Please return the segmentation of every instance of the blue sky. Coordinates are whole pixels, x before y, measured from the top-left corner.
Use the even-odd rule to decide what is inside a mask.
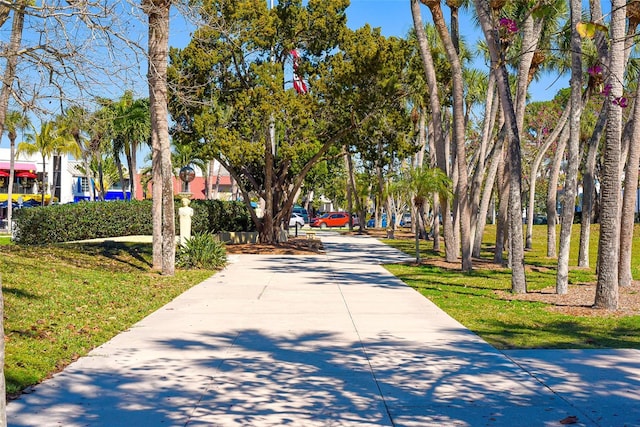
[[[405,37],[413,27],[413,23],[409,0],[351,0],[351,4],[347,10],[348,24],[351,28],[358,28],[368,23],[373,27],[380,27],[383,35]],[[556,81],[556,76],[545,75],[537,82],[532,82],[530,91],[532,99],[538,101],[544,101],[552,99],[559,90],[569,85],[567,77]],[[473,45],[478,38],[482,36],[481,30],[471,19],[469,11],[461,10],[460,15],[460,23],[461,33],[468,45]],[[422,6],[422,19],[425,24],[432,22],[431,14],[426,6]],[[448,16],[448,7],[444,7],[445,16]],[[481,62],[477,67],[482,67]]]
[[[347,8],[348,25],[354,29],[361,27],[367,23],[373,27],[380,27],[383,35],[390,36],[405,37],[412,28],[413,24],[409,0],[351,0],[351,5]],[[170,45],[177,47],[184,47],[189,41],[191,29],[179,15],[174,7],[170,31]],[[554,83],[554,76],[545,76],[540,83],[532,83],[532,98],[536,100],[547,100],[552,98],[559,89],[566,85],[566,79]],[[475,26],[469,17],[469,12],[461,10],[461,26],[463,35],[466,39],[468,44],[472,44],[481,34],[481,30]],[[431,22],[431,15],[426,7],[422,5],[422,18],[425,23]],[[141,84],[136,92],[140,92],[139,96],[146,96],[146,84],[141,77]],[[1,147],[9,146],[3,134]],[[146,73],[146,66],[141,66],[141,71]],[[449,13],[446,6],[445,14]]]

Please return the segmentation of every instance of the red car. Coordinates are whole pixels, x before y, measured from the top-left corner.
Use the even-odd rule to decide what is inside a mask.
[[[346,212],[330,212],[326,213],[319,217],[313,218],[310,223],[310,227],[318,227],[322,228],[333,227],[344,227],[348,226],[349,222],[350,214]],[[353,216],[353,225],[355,226],[359,225],[357,216]]]

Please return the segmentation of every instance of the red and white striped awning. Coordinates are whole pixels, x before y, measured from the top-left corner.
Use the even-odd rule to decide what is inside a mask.
[[[17,171],[31,171],[35,172],[37,170],[36,165],[35,163],[23,162],[14,162],[14,170]],[[7,170],[11,169],[10,168],[10,162],[8,161],[0,161],[0,169]]]

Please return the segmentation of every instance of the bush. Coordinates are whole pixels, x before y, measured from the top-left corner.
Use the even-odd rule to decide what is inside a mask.
[[[42,244],[118,236],[139,235],[152,235],[151,201],[113,201],[111,202],[91,202],[17,209],[15,215],[15,232],[14,239],[18,242],[24,244]]]
[[[220,269],[224,267],[227,261],[225,244],[221,242],[211,233],[198,233],[186,240],[185,245],[177,247],[176,258],[176,265],[183,268],[212,269]]]
[[[214,200],[193,200],[190,206],[194,209],[194,221],[192,224],[192,230],[196,233],[210,232],[215,233],[222,231],[235,232],[244,232],[255,231],[255,226],[249,214],[246,206],[243,202]]]
[[[149,235],[153,234],[152,223],[152,200],[133,201],[87,202],[82,203],[17,209],[14,214],[15,226],[14,241],[23,244],[44,244],[109,237],[138,235]],[[192,219],[192,233],[216,233],[220,231],[254,231],[255,227],[248,213],[246,206],[241,202],[229,202],[217,200],[193,200],[190,206],[195,210]],[[175,209],[176,221],[176,234],[179,234],[178,209],[182,203],[178,198]]]

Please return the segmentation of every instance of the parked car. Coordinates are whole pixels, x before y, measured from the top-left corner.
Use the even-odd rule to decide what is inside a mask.
[[[327,228],[328,227],[344,227],[349,225],[350,214],[346,212],[329,212],[317,217],[312,219],[310,223],[311,227]],[[359,225],[358,217],[354,215],[353,217],[353,225],[355,226]]]
[[[401,225],[404,226],[409,227],[411,226],[412,220],[411,213],[407,212],[404,212],[401,219]]]
[[[298,229],[304,227],[305,223],[304,219],[300,214],[296,213],[292,213],[292,214],[289,220],[289,228],[295,228],[297,224]]]
[[[386,228],[388,224],[387,220],[387,216],[386,214],[382,214],[381,221],[381,226],[382,228]],[[367,223],[367,227],[370,228],[374,228],[375,226],[375,217],[372,217]],[[402,218],[399,225],[401,226],[405,226],[404,217],[403,215],[403,220]],[[392,220],[395,221],[395,216],[396,215],[392,216]],[[410,223],[410,215],[409,217],[409,225]]]
[[[294,206],[293,210],[292,212],[299,215],[303,218],[304,222],[305,223],[309,223],[309,218],[308,211],[304,208],[300,206]]]

